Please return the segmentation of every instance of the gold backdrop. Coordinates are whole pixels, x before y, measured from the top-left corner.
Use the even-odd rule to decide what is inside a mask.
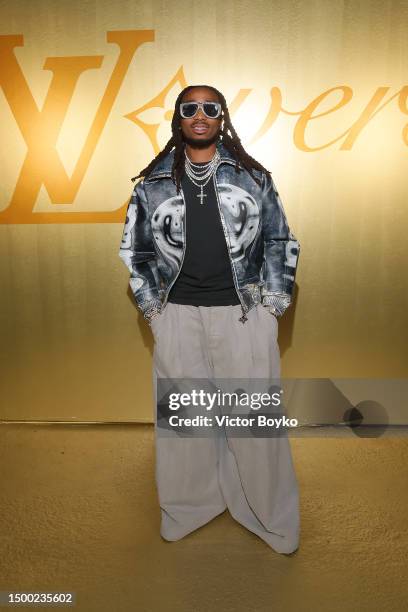
[[[188,84],[213,84],[225,94],[233,122],[247,150],[273,172],[292,230],[301,244],[295,303],[280,322],[279,337],[284,377],[407,377],[407,145],[408,3],[383,1],[213,1],[202,2],[77,0],[9,0],[0,4],[1,144],[0,257],[1,309],[1,419],[109,420],[152,420],[152,334],[133,302],[128,283],[128,272],[118,256],[126,206],[134,184],[129,180],[168,142],[173,105],[179,90]]]

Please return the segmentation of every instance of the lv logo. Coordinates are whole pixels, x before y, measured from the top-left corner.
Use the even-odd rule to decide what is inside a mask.
[[[32,212],[42,184],[47,189],[51,202],[61,204],[72,204],[78,191],[132,59],[139,47],[145,43],[154,41],[154,30],[108,31],[106,40],[119,46],[120,52],[71,177],[67,175],[57,151],[56,144],[80,76],[87,70],[100,68],[104,56],[49,57],[45,60],[44,69],[52,72],[52,79],[42,109],[38,109],[14,52],[14,47],[23,46],[23,35],[0,35],[0,82],[6,99],[27,146],[27,152],[8,207],[0,213],[0,223],[44,223],[123,222],[126,203],[116,210],[107,212]]]

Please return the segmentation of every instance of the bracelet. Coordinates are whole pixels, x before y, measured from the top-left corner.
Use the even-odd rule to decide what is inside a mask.
[[[144,317],[150,325],[151,320],[161,312],[161,309],[157,306],[156,305],[152,307],[145,311],[144,316]]]
[[[277,317],[281,315],[281,314],[275,307],[271,305],[266,305],[268,306],[264,306],[268,311],[271,315],[273,315]]]

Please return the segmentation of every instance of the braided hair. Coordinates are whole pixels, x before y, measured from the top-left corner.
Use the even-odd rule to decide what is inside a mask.
[[[256,182],[259,186],[262,183],[252,174],[252,169],[256,169],[269,175],[271,173],[246,152],[232,124],[226,102],[225,98],[221,92],[214,87],[206,85],[190,85],[183,89],[179,94],[175,103],[175,111],[171,122],[172,136],[163,149],[139,174],[131,179],[133,181],[140,177],[147,177],[158,163],[175,147],[175,151],[171,173],[172,179],[177,187],[177,193],[179,193],[181,180],[184,173],[185,151],[185,144],[182,137],[181,126],[181,117],[179,107],[185,93],[194,88],[203,87],[210,89],[216,93],[221,104],[224,120],[224,125],[220,132],[222,143],[235,159],[235,171],[240,173],[239,162],[245,168]]]

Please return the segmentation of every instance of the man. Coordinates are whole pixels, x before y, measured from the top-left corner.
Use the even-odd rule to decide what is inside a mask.
[[[130,284],[136,303],[151,326],[154,337],[153,374],[156,404],[158,379],[262,379],[268,381],[280,378],[280,355],[278,343],[278,319],[291,303],[300,246],[289,228],[281,201],[269,171],[246,152],[231,122],[225,98],[216,88],[205,85],[187,86],[178,96],[172,121],[172,136],[164,148],[136,178],[144,177],[135,187],[130,200],[119,255],[130,270]],[[161,511],[161,536],[168,541],[178,540],[228,509],[236,520],[261,538],[277,552],[289,554],[299,547],[299,508],[298,487],[287,437],[235,436],[228,427],[215,437],[158,436],[158,418],[156,414],[156,478]]]

